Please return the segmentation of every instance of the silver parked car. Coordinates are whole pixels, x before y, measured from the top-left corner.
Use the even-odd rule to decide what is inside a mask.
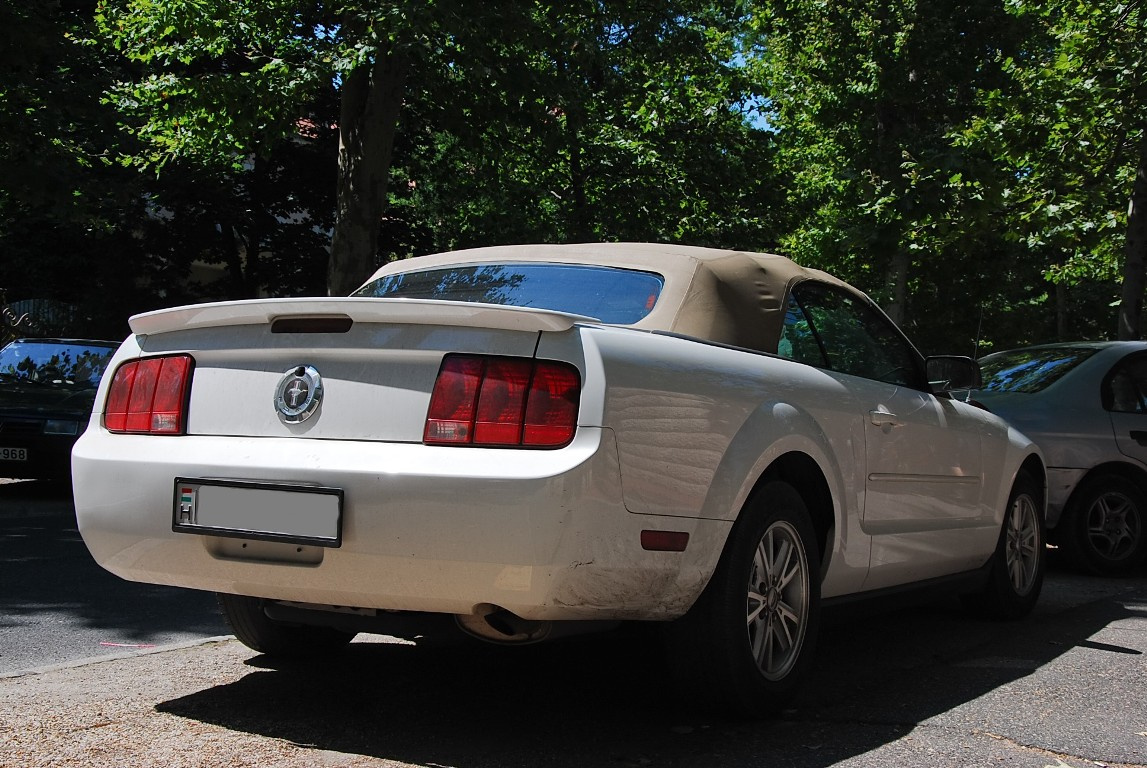
[[[991,411],[1002,416],[1040,445],[1047,462],[1049,540],[1060,547],[1077,566],[1098,574],[1121,575],[1135,568],[1147,554],[1144,531],[1147,508],[1147,342],[1083,342],[1036,346],[995,353],[980,359],[984,385],[971,396]]]

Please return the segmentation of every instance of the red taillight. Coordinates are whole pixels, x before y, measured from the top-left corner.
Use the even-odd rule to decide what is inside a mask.
[[[577,421],[580,387],[578,371],[571,366],[562,363],[541,361],[537,363],[530,387],[523,431],[523,443],[527,445],[563,445],[572,440]]]
[[[516,445],[521,444],[526,397],[534,367],[531,360],[491,359],[487,364],[480,391],[474,429],[474,443],[481,445]]]
[[[445,358],[437,378],[431,400],[423,438],[428,443],[471,443],[473,438],[473,425],[479,388],[485,368],[484,360],[477,358],[464,358],[455,356]]]
[[[104,425],[110,432],[149,434],[183,434],[185,425],[187,394],[193,362],[189,354],[133,360],[120,366],[113,375],[104,412]]]
[[[576,428],[581,376],[573,365],[554,361],[538,361],[526,358],[505,358],[449,354],[444,360],[433,390],[424,433],[424,443],[433,444],[492,446],[559,447],[571,442]]]

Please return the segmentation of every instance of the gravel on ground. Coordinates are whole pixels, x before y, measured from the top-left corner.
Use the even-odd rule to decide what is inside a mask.
[[[156,705],[206,688],[235,681],[252,671],[244,662],[257,655],[233,639],[217,639],[210,642],[156,652],[125,655],[0,678],[0,768],[111,768],[282,768],[304,766],[319,768],[394,768],[408,764],[311,748],[283,740],[233,730],[163,712]]]

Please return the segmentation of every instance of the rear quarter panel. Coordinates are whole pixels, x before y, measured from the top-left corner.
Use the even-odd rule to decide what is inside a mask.
[[[858,511],[863,500],[864,438],[856,403],[840,381],[814,368],[772,356],[671,336],[601,328],[583,328],[579,345],[584,352],[587,391],[583,396],[583,424],[589,424],[600,414],[600,424],[615,434],[626,510],[639,515],[734,521],[760,477],[772,463],[787,453],[802,453],[816,462],[831,489],[835,522],[828,544],[824,590],[829,593],[848,589],[862,582],[869,562],[868,538],[861,533]],[[538,356],[567,357],[564,345],[575,341],[544,334]],[[713,568],[724,540],[703,543]]]

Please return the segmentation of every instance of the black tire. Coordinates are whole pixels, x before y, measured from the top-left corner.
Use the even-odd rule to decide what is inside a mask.
[[[270,656],[284,658],[307,658],[329,655],[342,649],[355,637],[355,633],[338,630],[330,627],[293,624],[275,621],[267,617],[263,609],[264,599],[219,593],[217,597],[223,615],[238,640],[251,649]]]
[[[1138,485],[1124,477],[1113,474],[1103,474],[1087,478],[1076,492],[1059,526],[1060,547],[1073,565],[1082,570],[1095,574],[1109,576],[1125,576],[1141,563],[1147,551],[1147,541],[1144,534],[1147,500]]]
[[[820,552],[807,509],[800,494],[785,482],[771,482],[758,490],[736,523],[712,579],[689,613],[666,628],[670,663],[686,692],[689,705],[742,717],[765,717],[785,706],[808,673],[816,642],[820,617]]]
[[[1025,617],[1035,606],[1042,588],[1046,563],[1045,533],[1041,497],[1038,484],[1027,473],[1021,473],[1016,480],[1009,498],[986,586],[980,593],[965,598],[966,603],[994,618],[1011,620]]]

